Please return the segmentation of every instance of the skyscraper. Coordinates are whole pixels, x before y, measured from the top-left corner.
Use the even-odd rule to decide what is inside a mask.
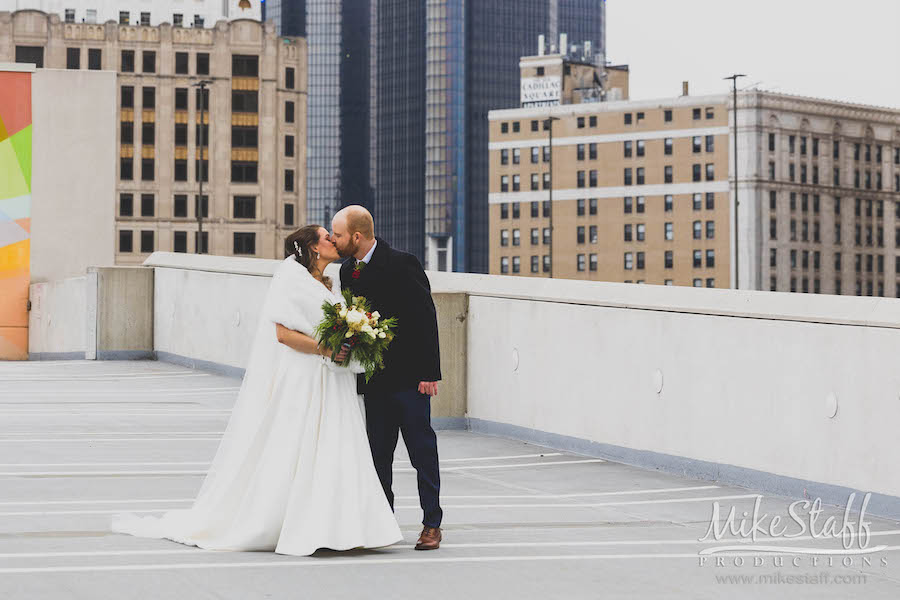
[[[567,32],[572,43],[590,42],[596,55],[602,56],[605,46],[605,0],[496,0],[468,3],[456,0],[266,0],[266,13],[283,35],[306,35],[309,46],[309,90],[307,188],[307,222],[328,224],[336,209],[351,203],[364,204],[375,212],[377,233],[393,245],[417,255],[429,269],[480,272],[488,271],[488,110],[519,106],[519,56],[533,54],[540,34],[554,41]]]
[[[519,106],[519,56],[533,54],[540,34],[553,41],[565,32],[573,43],[590,42],[596,55],[602,57],[605,49],[605,2],[601,0],[498,0],[468,4],[460,0],[372,0],[372,115],[374,204],[379,233],[396,246],[416,254],[430,269],[481,272],[488,271],[488,110]]]

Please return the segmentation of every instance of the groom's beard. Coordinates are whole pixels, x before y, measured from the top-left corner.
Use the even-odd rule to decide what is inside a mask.
[[[340,257],[345,258],[353,257],[359,249],[359,245],[349,240],[348,245],[342,248],[336,245],[336,248]]]

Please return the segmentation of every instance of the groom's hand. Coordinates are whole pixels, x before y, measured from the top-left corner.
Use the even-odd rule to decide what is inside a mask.
[[[430,396],[436,396],[438,392],[438,382],[429,382],[423,381],[419,383],[418,388],[419,393]]]

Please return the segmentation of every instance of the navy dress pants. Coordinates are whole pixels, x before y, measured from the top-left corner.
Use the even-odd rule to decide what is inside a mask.
[[[412,465],[416,469],[420,502],[423,513],[423,525],[429,527],[439,527],[442,520],[442,510],[439,503],[440,478],[436,435],[430,422],[430,396],[419,393],[416,388],[399,391],[385,391],[367,392],[364,396],[368,437],[375,467],[386,496],[392,509],[394,505],[394,496],[392,490],[392,463],[398,439],[398,432],[402,434]]]

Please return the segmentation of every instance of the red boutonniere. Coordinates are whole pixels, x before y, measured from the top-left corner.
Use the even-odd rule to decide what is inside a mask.
[[[353,279],[359,279],[362,269],[365,267],[366,263],[362,261],[358,261],[354,268],[351,275]]]

